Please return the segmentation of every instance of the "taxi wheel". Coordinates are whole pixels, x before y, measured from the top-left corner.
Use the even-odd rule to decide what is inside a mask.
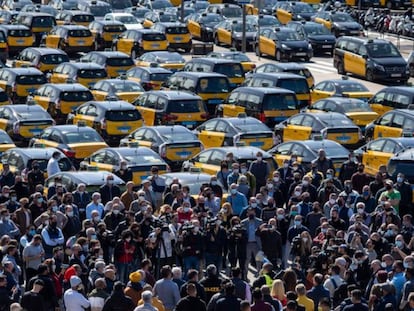
[[[344,67],[342,62],[338,62],[337,66],[337,70],[338,74],[345,74],[345,72]]]
[[[371,69],[367,69],[366,74],[366,79],[371,82],[375,79],[374,78],[373,73]]]

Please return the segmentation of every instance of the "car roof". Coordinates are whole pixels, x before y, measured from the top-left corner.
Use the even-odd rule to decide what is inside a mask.
[[[173,173],[168,173],[160,175],[160,176],[172,181],[173,179],[177,178],[181,184],[185,185],[189,183],[197,182],[210,182],[211,177],[212,175],[200,172],[175,172]]]
[[[240,61],[236,61],[236,60],[220,58],[210,57],[205,57],[201,58],[195,58],[190,61],[194,61],[195,63],[200,62],[208,63],[221,64],[240,64]]]
[[[155,24],[159,24],[166,27],[175,27],[179,26],[183,27],[187,27],[186,24],[182,23],[178,21],[174,22],[159,22]]]
[[[58,54],[67,55],[65,52],[59,49],[43,47],[29,47],[25,49],[26,51],[26,49],[37,52],[41,55],[52,54]]]
[[[414,138],[412,137],[384,137],[384,139],[389,139],[398,143],[404,146],[410,146],[414,147]]]
[[[64,28],[68,30],[88,30],[90,29],[86,27],[81,25],[68,24],[70,25],[59,25],[55,27]]]
[[[366,103],[366,101],[360,99],[349,97],[332,96],[330,97],[319,99],[322,101],[329,101],[333,102],[338,105],[342,104],[353,103],[351,102],[355,103],[359,102],[362,103]]]
[[[329,81],[334,83],[335,84],[359,84],[363,85],[362,83],[356,80],[352,79],[332,79],[334,80],[330,80],[320,81],[323,82],[327,82]]]
[[[153,91],[145,92],[145,94],[153,94],[163,96],[169,99],[194,100],[198,100],[202,98],[198,96],[198,95],[184,91],[177,91],[174,90],[170,91]]]
[[[101,25],[125,25],[122,22],[114,20],[96,20],[92,22],[103,24]]]
[[[396,91],[404,93],[414,94],[414,88],[411,86],[389,86],[391,87],[386,87],[377,92],[380,93],[378,92],[388,91],[386,92],[392,91]]]
[[[76,67],[79,69],[105,69],[103,66],[93,62],[64,62],[66,63],[62,63],[58,65],[67,64],[68,64],[72,66]]]
[[[3,67],[5,68],[0,68],[0,70],[6,70],[14,73],[18,75],[23,75],[32,74],[43,75],[43,73],[39,70],[35,68],[25,67],[27,68],[9,68]]]
[[[101,55],[107,58],[116,57],[125,57],[129,58],[131,57],[122,52],[114,51],[93,51],[89,53],[91,53],[98,54],[96,55]]]
[[[77,183],[84,183],[86,186],[104,184],[108,175],[113,175],[115,184],[124,184],[124,181],[113,173],[106,171],[68,171],[66,172],[61,172],[51,176],[49,176],[47,180],[54,180],[55,175],[69,176]]]
[[[19,15],[27,15],[35,17],[39,16],[43,16],[54,17],[51,14],[44,12],[19,12]]]
[[[130,110],[132,110],[136,109],[136,107],[129,103],[125,101],[120,100],[118,101],[89,101],[81,105],[83,106],[91,104],[93,104],[102,108],[103,108],[108,111]]]
[[[89,89],[83,85],[79,83],[49,83],[46,85],[51,86],[63,92],[64,91],[88,91]]]
[[[75,125],[68,124],[64,125],[57,125],[49,127],[47,128],[56,130],[64,134],[72,132],[95,131],[93,128],[86,126],[81,126]]]
[[[112,151],[122,156],[135,155],[137,154],[142,155],[142,154],[153,155],[158,158],[159,158],[161,164],[162,163],[164,162],[158,154],[158,153],[147,147],[109,147],[108,148],[104,148],[100,149],[103,150],[103,149]],[[142,163],[142,165],[148,165],[148,163]]]
[[[251,75],[252,78],[259,77],[265,77],[270,79],[274,78],[281,79],[305,79],[306,81],[306,78],[300,75],[295,74],[287,72],[281,72],[267,73],[263,73],[259,72],[259,73],[256,72]]]
[[[161,67],[134,67],[130,70],[137,68],[139,68],[146,71],[150,73],[170,73],[172,74],[173,72],[165,68]]]
[[[269,64],[280,68],[281,68],[285,70],[294,69],[298,70],[303,69],[307,69],[307,67],[303,64],[301,64],[293,62],[288,62],[286,63],[281,62],[277,63],[271,63]],[[262,65],[269,65],[266,63]]]
[[[215,147],[207,149],[208,150],[221,150],[225,152],[226,153],[233,153],[234,158],[237,159],[256,159],[256,155],[259,151],[263,153],[263,158],[271,158],[272,156],[271,154],[256,147],[250,146],[239,146],[241,147],[233,146],[229,146],[227,147]]]
[[[296,142],[308,147],[313,150],[317,149],[334,147],[335,146],[341,146],[340,144],[334,141],[326,139],[322,139],[324,140],[312,140],[296,141]]]
[[[16,104],[11,104],[13,105],[4,105],[1,107],[7,107],[17,112],[28,111],[45,111],[44,108],[38,105],[17,104]]]
[[[336,119],[347,119],[351,121],[347,116],[341,113],[335,112],[315,112],[311,113],[305,112],[303,113],[315,117],[321,120],[325,120],[333,117]]]
[[[219,73],[211,72],[194,72],[188,71],[184,72],[183,71],[175,73],[178,75],[184,75],[198,77],[223,77],[227,78],[227,76]]]
[[[154,130],[160,133],[172,132],[176,131],[185,132],[192,132],[185,127],[186,126],[178,125],[157,125],[155,126],[148,126],[145,128],[149,128]]]
[[[414,110],[406,109],[393,109],[395,110],[390,110],[393,111],[401,113],[406,114],[413,116],[414,116]]]
[[[50,147],[44,148],[23,148],[15,147],[17,148],[12,148],[7,151],[11,152],[9,151],[14,151],[22,154],[28,158],[33,159],[46,158],[50,158],[54,152],[58,151],[62,153],[61,151],[55,148]]]
[[[30,28],[26,26],[19,24],[2,24],[1,26],[0,24],[0,28],[11,29],[19,29],[30,30]]]
[[[236,126],[239,124],[247,123],[251,124],[255,123],[257,124],[261,124],[265,125],[262,122],[255,118],[251,117],[229,117],[227,118],[221,119],[223,118],[217,118]],[[267,130],[271,131],[270,129]]]
[[[247,91],[250,93],[254,93],[259,94],[257,93],[264,94],[294,94],[296,93],[292,91],[287,89],[276,87],[239,87],[232,91],[238,90],[239,91]]]

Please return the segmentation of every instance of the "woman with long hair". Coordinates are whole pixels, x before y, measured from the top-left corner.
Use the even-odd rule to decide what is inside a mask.
[[[281,303],[283,307],[285,307],[287,303],[287,299],[286,295],[285,288],[283,281],[279,279],[277,279],[273,281],[271,291],[271,296],[275,299],[279,300]]]

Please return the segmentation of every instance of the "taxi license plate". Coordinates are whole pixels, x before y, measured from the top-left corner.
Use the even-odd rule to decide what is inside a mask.
[[[323,45],[322,48],[330,48],[333,46],[329,45]]]
[[[118,130],[124,133],[127,133],[130,129],[130,127],[128,126],[121,126],[123,127],[118,127]]]
[[[298,52],[297,54],[296,52],[296,56],[306,56],[306,53],[302,52]]]
[[[35,92],[36,90],[36,88],[30,88],[26,89],[26,92],[30,94],[31,93]]]
[[[14,42],[16,42],[16,44],[24,44],[25,42],[25,40],[23,39],[18,39]]]
[[[264,145],[264,142],[258,141],[254,141],[256,142],[251,142],[250,145],[255,147],[259,147]]]
[[[184,121],[186,122],[182,122],[184,126],[186,126],[188,128],[193,128],[196,124],[196,122],[192,121]]]
[[[37,128],[36,128],[29,129],[29,132],[35,134],[40,134],[42,131],[42,129]]]
[[[184,159],[189,157],[191,154],[190,152],[186,151],[179,151],[181,152],[176,152],[176,155],[179,156],[179,157]]]
[[[351,137],[344,134],[340,136],[336,136],[336,139],[339,141],[344,142],[349,141]]]
[[[161,46],[158,44],[152,44],[151,47],[154,48],[158,48]]]
[[[81,45],[85,44],[85,41],[83,40],[77,40],[77,44],[80,44]]]
[[[209,99],[208,102],[210,104],[221,104],[222,102],[222,100],[220,99]]]
[[[401,77],[401,74],[391,74],[391,77]]]
[[[180,37],[174,37],[174,40],[176,41],[180,41],[183,39]]]

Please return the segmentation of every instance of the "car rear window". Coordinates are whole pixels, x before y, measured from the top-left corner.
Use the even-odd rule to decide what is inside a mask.
[[[88,101],[93,100],[93,96],[91,92],[89,91],[75,91],[71,92],[62,92],[60,95],[60,99],[64,101],[74,102],[81,101]]]
[[[216,77],[211,77],[207,78],[204,78],[200,79],[198,85],[196,89],[196,93],[224,93],[229,92],[229,84],[227,79],[226,78]]]
[[[78,71],[78,77],[83,78],[105,78],[107,75],[106,71],[103,69],[82,69]]]
[[[265,95],[264,99],[263,100],[263,110],[269,110],[273,111],[280,110],[292,110],[297,109],[297,102],[294,96],[293,95],[277,94],[272,94],[268,95]]]
[[[104,26],[103,29],[104,32],[122,32],[126,30],[126,29],[124,25],[106,25],[108,26]]]
[[[293,91],[297,94],[306,94],[310,93],[308,85],[306,80],[304,79],[282,79],[278,81],[278,85],[276,86],[283,88]]]
[[[49,55],[45,55],[41,56],[40,61],[45,64],[59,64],[64,62],[68,62],[70,61],[68,56],[63,54],[47,54]]]
[[[73,16],[72,21],[75,22],[90,22],[94,21],[94,19],[93,15],[90,15],[87,14],[83,15],[77,15]]]
[[[167,107],[166,112],[169,113],[189,113],[200,112],[202,108],[202,102],[197,100],[171,100],[173,101],[169,101]]]
[[[39,84],[43,84],[47,83],[46,77],[43,75],[21,75],[16,77],[16,83],[24,85]]]
[[[117,58],[113,57],[115,58],[108,58],[107,61],[107,65],[110,66],[133,66],[134,64],[132,58],[128,57],[121,58]]]
[[[150,75],[150,81],[165,81],[173,74],[171,73],[154,73]]]
[[[55,19],[51,16],[43,16],[41,17],[33,17],[32,27],[54,27],[56,24]]]
[[[91,34],[90,30],[84,29],[79,29],[75,30],[70,30],[68,33],[69,36],[74,37],[87,37],[91,36]]]
[[[132,110],[118,110],[120,111],[114,110],[106,111],[105,116],[106,120],[111,121],[134,121],[139,120],[141,119],[141,115],[138,110],[134,109]]]
[[[160,33],[161,34],[143,34],[143,40],[148,41],[161,41],[166,40],[166,39],[165,35]]]
[[[31,31],[30,30],[20,29],[16,29],[14,30],[10,30],[8,34],[9,36],[14,37],[31,37],[32,35]]]
[[[241,64],[216,64],[214,70],[215,72],[223,74],[230,78],[237,77],[243,77],[244,73],[243,66],[242,68]]]
[[[6,92],[2,91],[1,93],[0,91],[0,102],[3,102],[8,101],[8,97]],[[1,141],[1,136],[0,139]]]
[[[169,27],[167,28],[166,29],[166,33],[169,34],[187,34],[189,32],[187,27]]]

